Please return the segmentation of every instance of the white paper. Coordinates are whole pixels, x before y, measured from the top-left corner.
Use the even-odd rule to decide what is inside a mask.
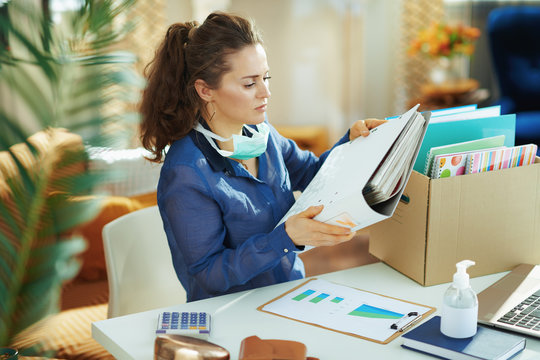
[[[420,315],[427,313],[431,308],[399,300],[319,279],[315,279],[309,282],[280,298],[264,306],[261,310],[301,321],[383,342],[396,333],[396,329],[391,329],[392,325],[411,312],[416,312]]]
[[[430,122],[433,123],[456,121],[485,118],[499,116],[501,115],[500,110],[500,105],[493,106],[482,108],[473,111],[467,112],[463,112],[433,117]]]

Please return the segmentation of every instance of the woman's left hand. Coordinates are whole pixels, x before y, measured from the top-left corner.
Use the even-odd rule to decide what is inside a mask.
[[[387,120],[383,120],[371,118],[369,119],[356,121],[351,127],[350,130],[349,138],[351,141],[355,139],[360,136],[366,137],[370,134],[370,130],[388,121]]]

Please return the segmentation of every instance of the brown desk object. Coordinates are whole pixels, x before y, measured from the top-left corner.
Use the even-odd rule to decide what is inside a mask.
[[[222,347],[213,343],[200,339],[186,336],[171,334],[157,336],[154,343],[154,360],[230,360],[230,355],[228,351]]]
[[[274,128],[283,136],[293,140],[302,149],[311,151],[318,156],[330,148],[328,133],[327,129],[323,126],[279,126],[279,125]]]
[[[478,103],[488,98],[489,94],[488,90],[479,88],[479,84],[477,80],[473,79],[457,79],[459,80],[448,81],[438,84],[428,83],[421,86],[421,96],[410,101],[409,106],[411,107],[420,102],[420,111],[431,110],[468,105]]]
[[[430,83],[422,85],[421,89],[422,95],[428,97],[433,98],[437,98],[447,96],[455,96],[464,94],[475,90],[479,88],[479,84],[477,80],[473,79],[460,79],[452,81],[448,81],[437,84]]]
[[[251,336],[244,339],[241,343],[239,357],[240,360],[311,360],[320,360],[312,357],[306,357],[307,350],[305,345],[300,342],[288,340],[273,340],[261,339],[257,336]]]

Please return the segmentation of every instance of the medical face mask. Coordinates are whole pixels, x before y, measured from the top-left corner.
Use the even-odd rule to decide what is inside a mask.
[[[199,123],[195,126],[195,130],[203,134],[214,149],[222,156],[240,160],[245,160],[260,156],[262,154],[266,151],[267,143],[269,132],[269,126],[264,122],[256,125],[258,131],[256,131],[250,127],[245,125],[244,126],[252,135],[252,137],[241,135],[233,135],[229,138],[224,138],[206,129]],[[222,142],[233,140],[233,152],[220,149],[212,139],[218,140]]]

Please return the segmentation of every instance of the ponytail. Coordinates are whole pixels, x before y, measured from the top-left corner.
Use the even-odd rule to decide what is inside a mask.
[[[142,96],[140,111],[143,118],[141,125],[141,139],[143,147],[151,151],[154,156],[153,161],[161,162],[163,157],[163,151],[171,142],[184,136],[190,131],[195,122],[195,116],[193,105],[185,101],[187,93],[188,79],[187,68],[185,60],[185,45],[189,40],[189,33],[197,24],[189,23],[182,24],[178,23],[170,26],[164,39],[159,46],[153,60],[145,67],[144,74],[147,78],[147,84]],[[168,134],[169,138],[162,135]]]

